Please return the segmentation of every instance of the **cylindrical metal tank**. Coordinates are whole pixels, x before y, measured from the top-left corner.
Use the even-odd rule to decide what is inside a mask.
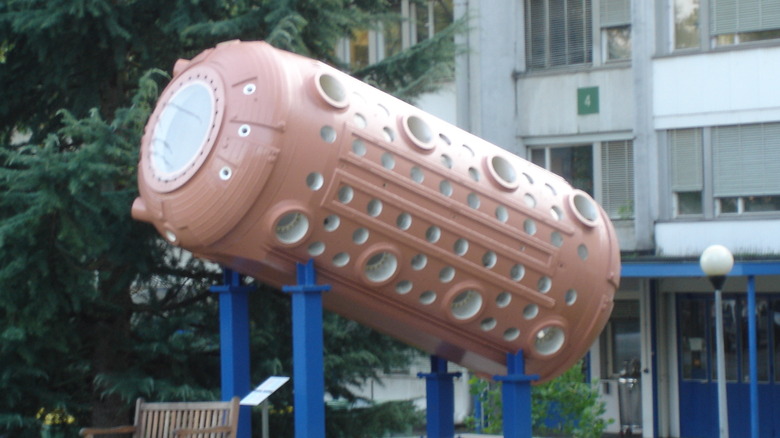
[[[504,374],[506,354],[524,350],[527,373],[538,373],[543,381],[560,374],[583,356],[608,319],[620,273],[619,246],[607,215],[588,194],[574,189],[560,177],[322,63],[273,48],[264,42],[226,42],[188,61],[180,60],[148,123],[142,142],[138,177],[140,194],[131,211],[135,218],[152,223],[168,242],[276,286],[294,283],[295,262],[314,259],[320,282],[333,285],[323,297],[325,307],[439,356],[484,374]]]

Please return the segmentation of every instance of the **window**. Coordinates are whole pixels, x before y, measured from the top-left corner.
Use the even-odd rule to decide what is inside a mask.
[[[397,14],[398,20],[389,20],[383,23],[378,30],[358,29],[353,32],[353,38],[344,42],[337,49],[340,58],[347,62],[353,70],[361,68],[393,55],[417,43],[429,38],[449,25],[453,22],[453,0],[394,0],[390,2],[393,13]]]
[[[560,66],[584,64],[592,62],[592,13],[590,0],[526,0],[526,48],[527,66],[529,70],[550,68]]]
[[[776,0],[672,0],[673,4],[674,38],[674,48],[678,50],[702,47],[701,37],[703,32],[709,37],[713,47],[734,45],[773,39],[780,39],[780,6]],[[702,23],[699,18],[709,16],[709,22]]]
[[[713,190],[716,201],[717,213],[723,214],[734,213],[738,214],[747,213],[774,212],[780,211],[780,123],[739,125],[712,128],[712,144],[714,180]]]
[[[701,215],[703,211],[702,199],[703,181],[702,146],[702,129],[682,129],[670,131],[669,136],[671,163],[671,184],[674,195],[675,216],[692,215]]]
[[[600,14],[602,33],[602,39],[604,46],[605,60],[610,61],[631,59],[631,30],[630,26],[631,16],[630,0],[601,0],[600,7]]]
[[[563,177],[574,187],[582,190],[599,200],[609,216],[614,219],[633,219],[634,196],[633,145],[632,140],[602,142],[595,150],[593,145],[554,146],[534,148],[530,150],[530,161]],[[594,168],[594,163],[601,161],[598,169]],[[598,151],[599,158],[593,158]],[[601,193],[595,193],[598,188]]]
[[[700,45],[699,4],[699,0],[674,0],[674,25],[675,49],[683,49],[698,48]]]
[[[633,145],[632,140],[602,142],[601,147],[601,177],[602,205],[611,219],[632,219],[634,215],[634,178]]]
[[[710,0],[711,33],[715,40],[715,45],[730,45],[762,40],[780,38],[780,6],[776,0]]]
[[[669,131],[670,167],[675,216],[711,214],[716,216],[776,213],[780,212],[780,123],[757,124],[721,126],[709,128],[685,129]],[[711,182],[705,182],[703,154],[706,149],[711,156]],[[706,184],[711,191],[714,211],[705,212],[703,206],[708,204],[703,195]],[[705,135],[708,140],[705,145]]]
[[[574,187],[582,190],[593,196],[593,149],[591,145],[581,146],[553,147],[534,149],[531,152],[531,161],[536,164],[549,170],[564,178]]]

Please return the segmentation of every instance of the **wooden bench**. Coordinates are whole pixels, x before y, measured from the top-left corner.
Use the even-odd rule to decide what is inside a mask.
[[[221,402],[184,402],[148,403],[139,398],[136,404],[135,424],[131,426],[121,426],[109,428],[85,428],[80,431],[80,435],[86,438],[93,438],[103,435],[130,435],[134,438],[153,438],[186,437],[195,435],[199,438],[235,438],[237,427],[239,408],[239,398],[235,397],[231,401]]]

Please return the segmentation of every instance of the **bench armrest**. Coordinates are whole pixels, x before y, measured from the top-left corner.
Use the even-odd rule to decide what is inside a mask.
[[[79,433],[82,437],[89,438],[93,438],[98,435],[121,434],[133,434],[136,430],[136,426],[117,426],[119,427],[103,428],[82,428]]]
[[[217,427],[197,428],[180,429],[173,432],[173,437],[185,437],[198,434],[227,433],[225,434],[232,435],[232,427],[228,426],[221,426]]]

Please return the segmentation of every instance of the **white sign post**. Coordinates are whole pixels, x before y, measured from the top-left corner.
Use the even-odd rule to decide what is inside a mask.
[[[268,415],[268,405],[266,401],[272,394],[286,383],[291,378],[287,377],[273,376],[267,379],[260,385],[251,392],[240,401],[240,404],[246,406],[257,406],[263,403],[262,420],[262,435],[264,438],[268,438],[269,434]]]

